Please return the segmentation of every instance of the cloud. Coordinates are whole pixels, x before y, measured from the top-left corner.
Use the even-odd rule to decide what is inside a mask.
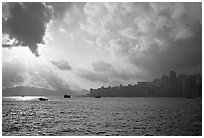
[[[194,35],[191,29],[185,26],[181,26],[171,31],[170,37],[172,37],[175,41],[189,38],[193,36]]]
[[[75,7],[76,5],[80,7],[80,8],[84,8],[82,7],[86,4],[82,2],[46,2],[46,5],[51,6],[53,8],[53,12],[55,19],[60,20],[64,20],[64,17],[65,19],[67,13],[70,12],[74,12],[71,10],[76,10]]]
[[[202,52],[201,31],[200,31],[198,32],[197,32],[196,36],[191,38],[192,39],[185,40],[181,40],[176,42],[172,41],[170,41],[166,49],[167,50],[160,50],[159,46],[155,43],[150,46],[151,47],[146,50],[140,51],[138,51],[138,53],[144,55],[139,57],[138,57],[136,51],[134,54],[130,55],[130,61],[136,66],[142,68],[140,69],[148,70],[151,72],[166,72],[171,69],[179,71],[185,71],[191,68],[197,68],[197,66],[201,66],[202,64]]]
[[[136,16],[146,14],[144,13],[149,12],[150,7],[148,3],[123,3],[119,2],[115,3],[114,2],[110,3],[86,3],[84,7],[84,13],[86,18],[84,22],[82,22],[80,26],[81,30],[83,30],[87,32],[87,34],[93,36],[95,40],[98,38],[103,38],[102,41],[106,41],[111,39],[109,38],[116,38],[120,35],[118,35],[118,31],[127,27],[131,27],[134,20]]]
[[[17,61],[15,62],[12,64],[11,64],[7,62],[3,62],[2,65],[2,87],[5,88],[13,86],[15,84],[19,83],[23,83],[24,81],[24,80],[23,76],[19,75],[24,72],[24,67],[23,65],[21,66],[18,65],[22,65]]]
[[[140,35],[138,31],[136,31],[132,28],[127,28],[123,30],[120,30],[119,32],[120,34],[125,37],[132,39],[138,39],[138,38]]]
[[[50,60],[51,63],[61,70],[71,70],[72,68],[69,64],[69,63],[63,60]]]
[[[201,73],[202,59],[202,26],[201,22],[202,18],[201,13],[202,6],[201,3],[148,3],[149,10],[145,11],[141,14],[137,14],[145,9],[130,10],[130,14],[134,14],[135,16],[131,26],[127,26],[126,28],[119,30],[120,37],[108,41],[109,49],[111,54],[112,52],[116,59],[117,58],[122,59],[126,59],[126,62],[132,63],[135,67],[141,71],[147,72],[153,76],[157,77],[163,73],[167,73],[170,70],[175,70],[179,72],[187,72],[193,73],[197,72]]]
[[[90,68],[79,70],[78,75],[92,82],[108,83],[121,82],[127,83],[131,81],[148,80],[147,78],[157,77],[162,74],[167,73],[171,70],[175,70],[178,72],[202,72],[202,3],[191,2],[185,3],[132,3],[119,2],[115,3],[54,3],[43,5],[44,8],[52,11],[58,32],[62,27],[66,31],[64,32],[75,36],[71,41],[82,39],[81,43],[87,41],[86,45],[89,45],[97,47],[97,51],[102,53],[107,52],[104,57],[101,53],[95,57],[102,60],[92,62]],[[19,9],[18,8],[24,11],[23,7],[24,3],[14,3],[13,7],[6,3],[3,6],[3,25],[7,21],[7,17],[14,14],[11,9]],[[50,62],[58,68],[64,70],[71,70],[71,66],[67,63],[58,60]],[[21,42],[13,41],[14,45],[19,44]],[[19,77],[25,77],[29,78],[28,75],[20,75]],[[111,61],[107,61],[110,57]],[[9,39],[15,38],[14,36]],[[19,83],[21,79],[19,78]]]
[[[200,72],[198,69],[199,65],[201,67],[202,65],[202,38],[201,27],[199,24],[198,26],[194,28],[194,35],[187,39],[182,38],[184,39],[177,40],[168,38],[168,41],[165,43],[161,43],[158,39],[158,41],[155,40],[150,43],[149,44],[147,48],[143,49],[141,47],[137,46],[132,46],[132,48],[128,42],[126,45],[120,45],[123,43],[115,43],[119,40],[116,41],[117,40],[112,41],[111,46],[114,46],[115,50],[111,52],[114,52],[115,56],[122,58],[126,57],[127,58],[127,62],[131,62],[136,67],[140,69],[148,72],[157,76],[170,70],[175,70],[181,72],[185,71],[186,72],[190,71],[194,73],[198,71],[200,73],[201,73],[201,69],[200,67]],[[193,70],[192,68],[194,68],[194,72]],[[162,48],[165,47],[165,49]]]
[[[39,56],[38,49],[38,44],[42,44],[44,43],[43,39],[45,35],[46,30],[46,26],[49,22],[51,18],[51,12],[49,8],[45,4],[36,2],[30,3],[29,2],[23,3],[10,2],[6,3],[3,3],[3,8],[2,15],[3,13],[2,24],[2,28],[3,34],[8,34],[10,38],[11,39],[15,39],[15,43],[10,46],[27,46],[30,48],[31,52],[35,54],[37,56]],[[3,47],[5,46],[3,43]]]
[[[104,74],[100,74],[96,72],[91,71],[86,69],[80,69],[78,75],[81,77],[86,79],[87,80],[94,82],[101,82],[105,83],[108,82],[108,78],[110,78],[108,76]]]
[[[62,31],[60,32],[67,34],[65,35],[69,35],[72,34],[77,33],[78,27],[79,29],[79,24],[85,17],[83,11],[83,10],[85,3],[81,2],[47,2],[46,5],[50,6],[52,10],[53,19],[55,22],[55,23],[53,27],[54,28],[60,27],[58,29]],[[66,31],[64,31],[61,29],[60,28],[62,28]]]
[[[125,56],[129,56],[129,53],[130,55],[132,49],[133,49],[138,45],[138,41],[131,41],[123,39],[112,39],[114,40],[110,40],[109,43],[110,46],[109,49],[112,54],[116,56],[120,56],[124,58]]]
[[[93,62],[92,61],[92,66],[95,71],[98,72],[99,71],[100,72],[104,72],[112,70],[112,68],[111,64],[108,63],[104,61],[100,60],[99,61]]]
[[[121,69],[117,69],[109,63],[105,61],[101,60],[95,60],[97,61],[93,61],[91,65],[92,69],[91,68],[87,69],[80,69],[78,75],[83,78],[92,82],[98,82],[103,84],[101,85],[109,85],[124,84],[126,85],[130,83],[136,83],[137,81],[141,81],[146,79],[147,77],[147,75],[143,75],[144,72],[137,72],[129,70]]]
[[[53,14],[55,19],[62,19],[65,15],[66,10],[70,8],[71,7],[73,3],[71,2],[63,3],[65,2],[61,3],[63,2],[46,2],[46,5],[50,6],[51,8],[52,6]]]
[[[106,33],[106,28],[105,30],[104,22],[106,19],[105,14],[106,10],[103,5],[103,3],[86,3],[86,5],[84,7],[84,12],[86,16],[87,14],[87,17],[85,23],[84,23],[80,25],[81,29],[87,31],[89,34],[94,35],[98,35]]]
[[[13,60],[3,62],[2,65],[2,87],[5,88],[17,86],[27,86],[31,87],[31,86],[35,87],[51,89],[58,90],[70,90],[70,86],[68,82],[63,79],[55,72],[50,68],[48,66],[37,64],[39,63],[34,62],[31,64],[24,62],[26,61],[15,59],[16,60],[12,59]]]

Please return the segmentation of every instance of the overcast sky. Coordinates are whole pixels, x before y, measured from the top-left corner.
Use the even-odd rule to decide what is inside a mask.
[[[57,89],[61,88],[74,90],[95,88],[103,86],[136,83],[138,81],[151,81],[155,78],[161,77],[164,74],[168,75],[170,70],[174,70],[178,73],[202,73],[202,3],[3,3],[2,21],[3,27],[2,42],[3,40],[2,57],[2,84],[3,88],[18,86],[29,86],[42,87],[52,89]]]

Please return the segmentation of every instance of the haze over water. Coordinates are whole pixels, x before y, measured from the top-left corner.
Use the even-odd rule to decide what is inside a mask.
[[[128,136],[135,135],[202,135],[202,105],[201,98],[190,99],[184,98],[138,98],[117,98],[103,97],[99,99],[88,97],[73,97],[69,99],[65,99],[62,97],[48,97],[49,101],[39,101],[37,97],[3,97],[3,103],[2,132],[3,136],[8,135],[19,135],[23,136],[28,135],[52,135],[56,136],[61,135],[65,136],[70,135],[74,136],[79,135],[124,135]]]

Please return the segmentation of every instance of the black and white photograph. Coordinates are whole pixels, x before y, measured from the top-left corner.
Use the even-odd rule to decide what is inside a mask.
[[[2,78],[2,136],[202,136],[202,2],[107,2],[41,2],[2,2]]]

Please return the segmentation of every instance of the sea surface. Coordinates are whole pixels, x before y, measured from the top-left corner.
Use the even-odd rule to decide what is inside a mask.
[[[15,135],[24,136],[30,135],[35,136],[40,136],[44,135],[48,136],[52,135],[57,136],[87,136],[92,135],[96,136],[105,135],[116,136],[114,135],[127,136],[155,135],[163,136],[175,136],[180,135],[184,136],[193,135],[202,135],[202,99],[200,98],[189,99],[185,98],[128,98],[104,97],[100,98],[86,97],[73,97],[65,99],[62,97],[47,97],[49,101],[39,101],[37,97],[3,97],[2,104],[2,135],[17,136]]]

